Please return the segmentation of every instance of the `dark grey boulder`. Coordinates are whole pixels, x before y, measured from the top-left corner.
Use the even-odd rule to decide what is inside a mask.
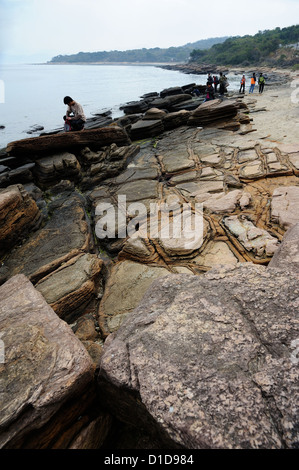
[[[120,108],[125,114],[129,114],[142,113],[146,111],[149,107],[147,101],[143,100],[139,101],[130,102]]]
[[[168,88],[161,91],[160,94],[161,98],[165,98],[166,96],[170,96],[174,95],[183,94],[184,92],[183,88],[181,87],[170,87],[172,88]]]
[[[164,128],[162,121],[162,120],[158,119],[156,120],[140,120],[135,123],[131,126],[130,133],[130,137],[132,141],[137,140],[148,137],[150,137],[158,135],[163,132]]]

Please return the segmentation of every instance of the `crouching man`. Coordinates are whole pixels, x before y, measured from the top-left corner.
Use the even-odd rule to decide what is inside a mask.
[[[66,113],[64,117],[65,123],[64,127],[65,131],[78,131],[84,129],[84,125],[86,121],[86,118],[82,106],[71,98],[69,95],[64,98],[64,104],[68,105]]]

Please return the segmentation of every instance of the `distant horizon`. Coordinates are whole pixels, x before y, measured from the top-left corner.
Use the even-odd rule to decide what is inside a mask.
[[[184,44],[178,45],[172,45],[167,47],[163,46],[157,46],[153,45],[149,47],[133,47],[122,49],[112,48],[89,50],[73,52],[59,53],[51,51],[40,52],[25,54],[19,54],[4,52],[0,52],[0,65],[45,65],[51,62],[55,57],[62,56],[70,56],[80,54],[80,52],[94,54],[92,53],[105,52],[109,53],[114,52],[121,52],[145,50],[152,50],[157,49],[166,50],[172,48],[181,48],[195,45],[196,43],[218,39],[224,39],[247,36],[254,36],[260,32],[271,30],[287,28],[296,25],[297,23],[286,26],[279,26],[269,29],[259,30],[252,34],[246,33],[241,35],[239,34],[219,36],[214,35],[193,41],[184,42]],[[162,64],[169,64],[172,62],[159,62]],[[135,63],[133,62],[119,62],[119,64],[128,63]],[[94,62],[95,64],[106,63],[105,62]],[[176,61],[172,63],[183,63],[180,61]],[[108,63],[113,64],[113,62],[106,61]],[[153,64],[157,62],[148,62]]]
[[[23,55],[24,54],[13,54],[9,55],[4,53],[0,54],[0,63],[10,65],[20,65],[45,64],[51,61],[55,57],[61,55],[66,56],[71,55],[75,55],[81,52],[87,53],[106,52],[114,52],[112,51],[124,52],[134,50],[140,50],[144,49],[149,50],[158,48],[159,49],[164,49],[184,47],[194,44],[201,41],[208,41],[214,39],[219,39],[228,38],[232,36],[212,36],[207,38],[201,39],[191,42],[190,41],[181,45],[165,47],[157,46],[132,48],[128,49],[101,49],[90,51],[80,51],[72,53],[57,53],[53,55],[49,58],[49,53],[39,53]],[[11,62],[12,59],[16,62]],[[2,59],[9,59],[8,61]],[[19,61],[22,60],[22,62]]]
[[[246,10],[237,8],[234,0],[214,0],[206,21],[206,12],[196,0],[143,0],[139,3],[135,0],[115,0],[111,2],[95,2],[95,0],[25,0],[1,0],[0,31],[0,62],[5,63],[47,62],[57,55],[72,55],[84,51],[124,51],[157,48],[167,49],[193,43],[199,40],[221,37],[235,37],[255,34],[261,31],[287,27],[294,24],[294,20],[299,17],[299,0],[252,0]]]
[[[185,47],[201,41],[207,41],[217,39],[240,37],[247,36],[253,36],[261,31],[266,31],[266,29],[262,30],[259,30],[252,34],[248,33],[240,35],[240,34],[217,36],[213,35],[213,36],[203,38],[192,41],[184,42],[184,44],[178,45],[172,45],[167,47],[163,46],[157,46],[153,45],[149,47],[133,47],[122,49],[115,48],[109,49],[100,49],[71,52],[62,52],[42,51],[37,53],[19,54],[3,52],[0,52],[0,65],[42,65],[52,61],[53,58],[59,56],[67,56],[76,55],[81,52],[86,53],[106,52],[110,53],[115,51],[122,52],[139,50],[164,49]],[[294,24],[287,26],[277,26],[271,29],[281,28],[280,29],[296,25]]]

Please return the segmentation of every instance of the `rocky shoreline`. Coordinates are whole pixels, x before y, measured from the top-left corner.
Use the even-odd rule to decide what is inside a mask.
[[[225,98],[203,103],[204,95],[193,97],[192,92],[196,84],[154,92],[123,106],[124,116],[114,121],[109,115],[100,115],[89,121],[84,131],[65,134],[57,130],[38,137],[10,143],[0,157],[0,338],[4,360],[0,364],[1,401],[0,449],[109,449],[298,448],[298,366],[297,349],[299,342],[298,312],[299,194],[299,138],[278,140],[274,121],[271,136],[268,128],[273,112],[264,105],[269,89],[279,96],[290,77],[284,79],[274,80],[263,97],[226,93]],[[185,206],[194,217],[201,206],[202,237],[188,241],[189,228],[178,238],[164,237],[159,230],[147,231],[148,222],[161,223],[165,206],[171,209],[170,225],[174,230]],[[112,237],[102,239],[99,235],[99,226],[106,230],[116,218],[118,223]],[[135,222],[133,237],[126,231],[142,208],[144,213]],[[265,124],[258,118],[263,113],[270,116]]]
[[[206,75],[209,73],[214,74],[218,74],[221,72],[226,73],[235,73],[239,75],[246,74],[250,74],[253,72],[258,73],[262,73],[266,74],[269,80],[271,85],[275,84],[280,84],[287,83],[292,72],[288,69],[271,68],[266,66],[250,67],[247,66],[243,68],[239,67],[230,68],[221,66],[218,66],[214,64],[205,64],[187,63],[189,64],[183,63],[185,64],[169,64],[161,65],[158,67],[168,70],[180,71],[180,72],[188,74],[195,74]]]

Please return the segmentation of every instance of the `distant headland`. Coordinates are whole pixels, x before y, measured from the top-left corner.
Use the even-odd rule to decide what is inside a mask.
[[[250,35],[231,37],[223,37],[204,39],[178,47],[160,48],[146,48],[121,51],[116,50],[112,51],[84,52],[68,55],[59,55],[52,58],[47,64],[86,64],[117,65],[132,64],[141,65],[190,64],[211,64],[219,66],[248,66],[252,65],[293,68],[295,70],[299,68],[299,24],[288,27],[261,31],[254,35]]]
[[[222,43],[229,38],[226,36],[224,37],[212,38],[200,40],[196,42],[177,47],[161,48],[157,47],[148,49],[146,48],[121,51],[116,50],[110,51],[86,52],[80,52],[76,54],[68,55],[59,55],[52,58],[48,63],[54,64],[57,63],[86,63],[115,64],[115,65],[127,63],[131,64],[135,63],[145,65],[145,64],[170,63],[182,63],[188,61],[193,50],[203,50],[208,49],[215,44]]]

